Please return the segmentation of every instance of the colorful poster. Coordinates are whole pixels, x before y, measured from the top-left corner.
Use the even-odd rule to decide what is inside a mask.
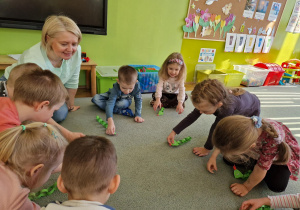
[[[260,0],[258,4],[257,11],[256,9],[255,17],[253,18],[260,20],[264,20],[265,14],[267,10],[269,3],[269,1],[264,0]]]
[[[216,49],[205,48],[201,48],[200,50],[199,59],[198,57],[198,62],[213,62],[216,51]]]
[[[295,3],[293,13],[300,13],[300,0],[297,0]]]
[[[246,36],[248,35],[244,34],[237,34],[237,36],[235,46],[235,52],[243,52],[244,47],[246,42]]]
[[[252,19],[253,17],[257,2],[257,0],[247,0],[246,3],[244,10],[243,15],[244,18],[248,18]]]
[[[273,42],[274,37],[272,36],[266,36],[264,44],[262,51],[262,53],[269,53],[270,50]]]
[[[265,40],[265,36],[257,36],[256,38],[256,42],[254,48],[254,53],[261,53],[263,45]]]
[[[245,43],[244,53],[251,53],[253,49],[255,43],[256,37],[256,35],[247,35],[246,44]]]
[[[299,17],[296,25],[294,29],[294,33],[300,33],[300,19]]]
[[[228,52],[233,52],[236,40],[237,34],[235,33],[227,33],[225,46],[225,50],[223,51]]]
[[[281,7],[281,3],[275,2],[273,2],[271,8],[268,19],[270,21],[276,21],[278,15]]]

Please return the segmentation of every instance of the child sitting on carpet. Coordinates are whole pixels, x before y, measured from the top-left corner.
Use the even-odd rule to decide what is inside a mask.
[[[41,209],[38,205],[28,199],[28,195],[31,189],[41,187],[49,178],[51,174],[60,170],[59,166],[62,162],[64,150],[67,144],[67,142],[53,126],[45,123],[36,122],[8,129],[0,133],[0,205],[0,209],[12,210],[13,209],[24,209],[28,210],[37,209]]]
[[[274,196],[269,196],[264,198],[256,199],[251,199],[243,202],[241,208],[240,206],[240,210],[255,210],[259,208],[264,205],[266,205],[271,206],[269,207],[273,209],[280,208],[300,208],[300,193],[296,193],[298,194],[293,194]]]
[[[150,101],[150,105],[153,106],[154,111],[156,111],[158,107],[171,108],[176,108],[176,113],[181,114],[184,110],[184,103],[188,98],[185,92],[185,88],[184,84],[186,77],[187,72],[185,62],[184,64],[183,58],[181,54],[176,52],[171,54],[167,57],[158,73],[159,77],[159,81],[156,88],[156,93],[153,93],[152,96],[153,99]]]
[[[238,114],[250,117],[251,116],[260,114],[260,101],[255,95],[248,92],[242,89],[237,88],[230,90],[225,87],[219,80],[213,79],[214,80],[208,79],[197,84],[191,94],[191,99],[195,109],[184,119],[174,128],[167,138],[168,144],[173,144],[174,142],[175,135],[178,134],[193,123],[203,114],[211,115],[212,114],[216,116],[216,118],[210,129],[208,137],[204,147],[196,147],[193,149],[193,153],[199,156],[204,156],[208,155],[213,148],[212,139],[212,134],[218,122],[222,119],[227,116],[234,115]]]
[[[33,63],[24,63],[26,64],[21,64],[13,68],[7,81],[8,97],[0,97],[0,132],[8,128],[21,125],[21,122],[28,120],[44,122],[54,125],[61,131],[64,137],[70,141],[79,137],[84,136],[84,134],[70,131],[66,129],[57,123],[51,118],[54,111],[59,109],[65,102],[68,97],[68,93],[61,81],[55,74],[48,70],[43,70],[37,65]]]
[[[133,67],[129,66],[121,66],[118,72],[118,77],[117,82],[113,84],[113,88],[109,89],[109,91],[105,93],[101,94],[97,94],[92,98],[92,102],[97,105],[100,109],[105,110],[106,114],[106,118],[108,122],[108,126],[106,130],[106,134],[111,135],[115,135],[115,126],[113,118],[113,113],[133,117],[136,122],[142,123],[145,120],[141,117],[142,103],[142,99],[140,85],[137,79],[137,71]],[[129,107],[132,102],[133,97],[135,101],[135,113],[134,115]]]
[[[207,170],[212,173],[217,170],[216,159],[219,153],[223,154],[224,158],[236,164],[240,164],[247,166],[249,160],[258,160],[256,161],[251,161],[255,163],[253,171],[248,178],[243,184],[235,183],[230,186],[232,192],[239,196],[244,196],[263,180],[264,180],[270,190],[277,192],[281,192],[285,190],[289,181],[289,178],[296,181],[299,173],[300,163],[300,148],[295,138],[287,127],[281,123],[270,119],[262,119],[256,116],[251,117],[251,118],[239,115],[234,115],[222,119],[217,125],[213,134],[213,143],[215,149],[207,164]]]
[[[56,203],[51,203],[44,209],[49,210],[55,210],[57,209],[61,210],[73,208],[75,209],[97,209],[102,210],[114,208],[104,205],[109,198],[110,194],[113,194],[118,188],[120,181],[120,176],[116,174],[117,168],[117,157],[115,148],[112,142],[105,137],[89,136],[84,136],[86,137],[79,138],[71,142],[67,147],[64,155],[61,175],[58,177],[57,184],[59,190],[64,193],[68,193],[68,200],[60,204]]]

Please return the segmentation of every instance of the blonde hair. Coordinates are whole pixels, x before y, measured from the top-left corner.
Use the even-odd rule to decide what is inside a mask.
[[[253,151],[249,148],[256,143],[259,136],[259,132],[251,118],[240,115],[234,115],[226,117],[219,121],[214,131],[212,138],[213,145],[220,150],[225,157],[233,162],[240,162],[239,160],[246,162],[249,158],[253,156]],[[273,163],[282,164],[287,163],[290,157],[290,150],[288,145],[283,141],[278,147],[278,159]],[[277,138],[278,134],[272,125],[263,119],[261,128],[265,133],[272,138]]]
[[[167,80],[169,77],[168,70],[168,66],[169,64],[176,63],[181,66],[181,68],[178,75],[176,80],[179,81],[185,81],[186,79],[187,70],[186,65],[181,54],[177,52],[173,52],[175,53],[170,54],[163,63],[158,73],[159,77],[163,78],[161,79]],[[177,59],[179,60],[176,60]]]
[[[201,82],[196,85],[191,93],[191,99],[194,104],[198,104],[203,102],[203,100],[205,100],[215,106],[220,102],[222,102],[223,103],[222,108],[227,108],[230,103],[231,105],[232,101],[232,95],[238,96],[244,94],[246,91],[242,89],[238,88],[237,88],[230,90],[225,87],[223,83],[216,79],[208,79]]]
[[[60,15],[53,15],[48,17],[47,18],[43,26],[42,30],[42,34],[41,45],[46,51],[47,52],[52,50],[52,42],[50,41],[47,42],[47,36],[54,38],[58,32],[69,32],[73,33],[77,38],[78,36],[78,45],[82,39],[82,35],[80,30],[76,23],[73,20],[66,16]]]
[[[126,65],[122,66],[121,66],[118,71],[118,78],[120,82],[124,82],[128,85],[135,83],[136,83],[138,73],[137,73],[136,69],[133,68],[133,67]]]
[[[61,175],[64,185],[69,194],[70,194],[77,199],[85,199],[87,195],[98,193],[100,193],[109,186],[110,182],[116,174],[117,166],[117,157],[115,148],[112,142],[105,137],[95,136],[86,136],[77,139],[71,142],[67,147],[64,155],[63,164]]]
[[[35,122],[20,126],[14,127],[1,132],[0,135],[0,160],[5,163],[5,165],[18,175],[22,183],[27,187],[30,182],[29,176],[26,176],[26,168],[38,165],[39,164],[43,164],[46,166],[45,169],[50,168],[56,162],[57,158],[61,152],[63,152],[67,144],[66,140],[58,131],[54,126],[39,122]],[[25,129],[23,128],[25,125]]]
[[[15,81],[21,76],[26,73],[29,73],[36,70],[37,71],[42,71],[42,68],[36,64],[34,63],[26,63],[15,66],[13,69],[12,69],[7,80],[7,86],[11,88],[14,88]]]
[[[62,83],[59,77],[50,71],[48,70],[42,70],[37,69],[20,77],[16,80],[14,88],[14,92],[12,100],[16,101],[20,101],[24,103],[29,106],[33,106],[35,102],[49,101],[49,109],[55,105],[64,101],[68,100],[68,93],[66,89]]]

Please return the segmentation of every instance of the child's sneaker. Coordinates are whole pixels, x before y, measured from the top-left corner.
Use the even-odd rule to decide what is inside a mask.
[[[126,108],[126,109],[121,110],[122,115],[127,116],[134,117],[134,115],[131,109],[130,108]]]

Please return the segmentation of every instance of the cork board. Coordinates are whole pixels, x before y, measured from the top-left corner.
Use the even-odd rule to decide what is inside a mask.
[[[193,39],[217,41],[225,41],[227,33],[247,34],[258,35],[270,35],[275,36],[283,11],[287,0],[276,0],[278,1],[270,0],[190,0],[187,17],[185,19],[186,23],[183,27],[184,34],[184,38],[189,39]]]

